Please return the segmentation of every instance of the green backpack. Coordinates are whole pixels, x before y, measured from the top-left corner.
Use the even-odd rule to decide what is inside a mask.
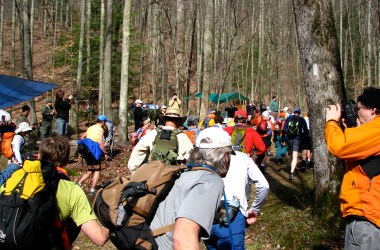
[[[153,148],[149,157],[149,161],[158,160],[168,165],[177,165],[178,149],[178,143],[177,134],[181,133],[178,129],[170,130],[165,130],[161,128],[157,128],[157,134],[154,140],[153,144]]]
[[[244,142],[246,130],[246,126],[234,126],[234,129],[231,136],[231,140],[234,150],[246,153]]]

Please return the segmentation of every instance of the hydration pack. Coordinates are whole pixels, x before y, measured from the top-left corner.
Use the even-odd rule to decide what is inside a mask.
[[[178,129],[170,130],[166,130],[161,128],[157,128],[157,134],[155,138],[153,143],[153,147],[149,157],[149,161],[158,160],[168,165],[177,165],[178,149],[178,141],[177,134],[181,133]]]
[[[288,124],[287,133],[288,136],[295,136],[299,135],[300,131],[299,126],[299,118],[296,116],[292,116]]]
[[[231,140],[234,150],[246,153],[245,149],[244,142],[246,130],[246,126],[234,126],[234,129],[231,136]]]

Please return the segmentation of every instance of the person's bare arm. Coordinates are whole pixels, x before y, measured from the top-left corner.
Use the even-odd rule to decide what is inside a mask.
[[[173,235],[173,249],[183,249],[190,250],[195,249],[199,250],[200,248],[199,242],[200,240],[200,226],[196,223],[194,221],[184,218],[178,218],[176,221],[174,230]]]
[[[107,154],[107,153],[104,143],[104,132],[103,130],[100,134],[99,132],[98,142],[99,140],[99,145],[105,156],[106,161],[109,158]]]
[[[81,225],[81,229],[84,234],[92,241],[96,244],[100,246],[102,246],[108,241],[109,237],[109,230],[106,228],[100,225],[97,220],[91,220]]]

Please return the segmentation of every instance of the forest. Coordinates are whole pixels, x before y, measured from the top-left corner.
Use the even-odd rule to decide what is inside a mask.
[[[313,213],[328,224],[336,227],[340,223],[337,198],[342,174],[341,162],[328,154],[323,138],[324,122],[323,108],[330,104],[356,98],[365,86],[379,87],[380,78],[380,24],[380,1],[365,0],[317,0],[313,1],[291,0],[191,0],[138,0],[0,0],[0,73],[30,79],[58,84],[63,89],[75,97],[75,106],[72,110],[70,121],[74,133],[78,132],[80,122],[88,117],[88,109],[93,114],[104,114],[112,119],[118,127],[118,140],[124,142],[128,140],[131,117],[131,104],[137,99],[142,99],[144,103],[166,105],[172,94],[177,93],[183,100],[182,113],[186,113],[191,110],[203,118],[211,104],[208,97],[213,93],[238,92],[252,100],[257,105],[262,101],[268,104],[272,96],[277,95],[281,107],[300,107],[308,113],[311,121],[315,160],[320,166],[314,170],[314,190]],[[31,119],[38,119],[39,97],[27,102],[32,108]],[[199,92],[203,93],[203,98],[183,99]],[[216,107],[223,109],[223,105],[216,103]],[[51,92],[45,96],[54,97]]]

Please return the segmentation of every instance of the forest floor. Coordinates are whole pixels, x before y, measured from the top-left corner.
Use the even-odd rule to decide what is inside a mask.
[[[246,237],[246,249],[264,249],[268,250],[275,249],[343,249],[343,232],[337,229],[330,228],[326,225],[321,224],[312,214],[311,208],[313,193],[313,170],[308,169],[305,174],[298,170],[295,181],[288,181],[288,175],[290,163],[288,157],[284,164],[278,165],[274,163],[275,156],[267,156],[267,167],[264,174],[268,181],[270,186],[270,193],[268,199],[262,208],[261,215],[256,223],[248,227]],[[115,155],[111,161],[105,162],[102,168],[100,183],[110,179],[120,174],[124,175],[128,175],[127,163],[130,154],[130,150],[129,146],[116,146]],[[107,250],[112,249],[116,249],[111,242],[107,242],[105,246],[101,247],[97,247],[88,240],[88,238],[81,233],[77,240],[74,244],[73,249],[93,250],[94,248]],[[68,168],[74,182],[78,180],[81,174],[86,171],[85,167],[76,159],[69,164]],[[87,180],[83,187],[85,191],[89,191],[90,180]],[[250,205],[254,198],[255,191],[253,188],[251,196]]]

